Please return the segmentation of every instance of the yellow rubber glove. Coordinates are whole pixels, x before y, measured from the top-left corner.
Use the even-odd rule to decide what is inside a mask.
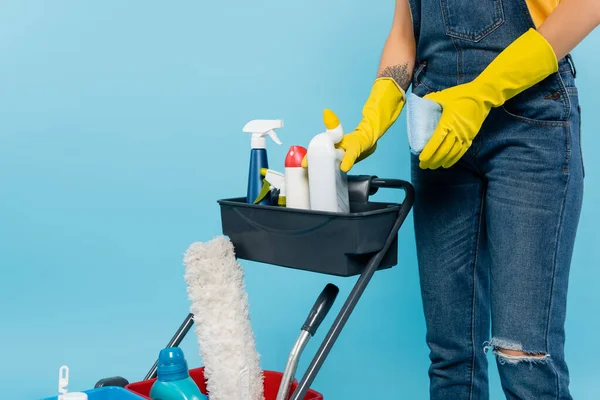
[[[392,78],[383,77],[375,80],[368,98],[363,108],[362,116],[363,118],[355,130],[343,136],[343,139],[335,147],[345,150],[345,154],[340,166],[341,171],[347,172],[352,168],[355,163],[364,159],[374,152],[378,141],[395,121],[398,117],[405,103],[405,93]],[[307,168],[307,160],[305,156],[302,163],[303,167]]]
[[[532,86],[558,70],[558,62],[551,46],[536,30],[530,29],[511,44],[496,57],[477,78],[471,82],[426,95],[425,98],[435,101],[443,107],[442,116],[432,136],[419,156],[421,169],[448,168],[456,163],[470,147],[491,109],[502,105],[506,101]]]

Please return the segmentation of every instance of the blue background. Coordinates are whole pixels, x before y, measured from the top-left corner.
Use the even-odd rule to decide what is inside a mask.
[[[247,121],[257,118],[282,118],[286,126],[278,132],[286,146],[269,145],[270,165],[280,171],[288,145],[306,145],[312,136],[322,131],[322,111],[326,106],[335,110],[348,130],[358,122],[391,21],[394,2],[319,0],[284,2],[275,0],[211,2],[102,1],[3,1],[0,6],[0,325],[2,399],[33,399],[56,394],[58,367],[66,363],[71,369],[71,390],[91,388],[100,377],[119,375],[140,381],[189,309],[182,267],[183,254],[192,242],[208,240],[220,233],[219,198],[244,195],[250,139],[241,129]],[[400,232],[400,266],[376,275],[313,385],[329,400],[352,398],[362,395],[379,399],[403,398],[424,399],[428,396],[428,352],[425,342],[411,217]],[[589,36],[575,52],[583,115],[583,142],[587,176],[584,206],[573,263],[569,299],[567,355],[572,374],[572,390],[576,399],[594,399],[600,391],[595,345],[600,324],[597,315],[600,248],[597,244],[600,160],[592,155],[600,148],[597,93],[599,88],[600,30]],[[344,298],[354,281],[243,262],[255,333],[264,369],[283,370],[287,354],[312,303],[326,282],[338,283]],[[409,168],[404,115],[383,140],[376,156],[358,165],[353,172],[408,179]],[[193,333],[182,345],[192,367],[201,364]],[[304,369],[326,331],[323,327],[304,354],[299,370]],[[503,398],[492,362],[493,399]],[[401,194],[382,193],[378,199],[399,201]]]

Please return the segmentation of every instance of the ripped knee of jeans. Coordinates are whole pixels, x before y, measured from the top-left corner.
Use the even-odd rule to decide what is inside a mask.
[[[547,362],[551,355],[543,351],[539,351],[534,349],[524,349],[521,343],[503,339],[493,338],[491,340],[484,343],[484,353],[491,349],[500,364],[511,364],[513,365],[525,362],[533,364],[536,363],[543,363]]]

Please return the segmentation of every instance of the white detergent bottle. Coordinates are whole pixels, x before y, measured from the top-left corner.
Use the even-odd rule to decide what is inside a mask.
[[[324,113],[324,122],[327,130],[323,133],[317,135],[309,142],[307,154],[309,186],[310,206],[311,210],[345,213],[349,213],[349,200],[347,180],[347,176],[339,167],[344,154],[344,150],[336,149],[335,145],[341,141],[344,133],[338,117],[330,110],[326,109]]]

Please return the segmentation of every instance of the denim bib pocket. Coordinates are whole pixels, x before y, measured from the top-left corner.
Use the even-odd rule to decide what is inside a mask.
[[[486,36],[498,28],[504,21],[504,13],[502,0],[477,0],[473,1],[457,0],[440,0],[445,28],[446,35],[452,37],[472,42],[478,42]]]

